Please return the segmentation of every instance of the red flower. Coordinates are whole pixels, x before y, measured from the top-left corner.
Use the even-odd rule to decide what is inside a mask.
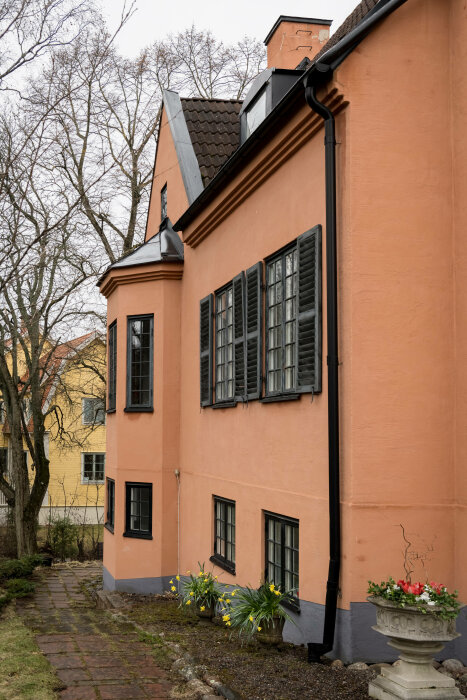
[[[416,583],[408,585],[408,589],[404,592],[415,595],[421,595],[424,589],[423,583],[417,582]]]
[[[409,583],[404,581],[405,580],[399,580],[397,583],[397,585],[401,587],[405,594],[406,593],[407,593],[410,585]]]
[[[439,595],[441,594],[443,587],[444,589],[444,584],[440,584],[432,581],[431,580],[430,585],[435,592]]]

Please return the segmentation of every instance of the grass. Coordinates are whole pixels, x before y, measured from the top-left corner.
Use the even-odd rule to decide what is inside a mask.
[[[52,670],[48,662],[35,643],[33,634],[27,629],[20,619],[10,606],[0,619],[0,700],[51,700],[57,697],[56,691],[64,687]]]
[[[90,551],[92,547],[93,541],[103,541],[103,525],[89,524],[90,525],[79,526],[80,531],[83,526],[85,535],[84,542],[84,547],[86,552]],[[46,543],[48,526],[40,526],[38,529],[37,538],[38,548],[41,549]]]

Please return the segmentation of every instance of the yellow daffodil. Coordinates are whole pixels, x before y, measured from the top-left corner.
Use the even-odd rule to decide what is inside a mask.
[[[261,627],[257,627],[257,631],[261,631],[262,628]]]
[[[200,606],[200,611],[205,611],[205,606]]]
[[[229,620],[230,620],[230,615],[228,614],[224,615],[223,614],[222,620],[225,622]]]
[[[200,577],[204,575],[202,571],[200,571],[199,574]]]
[[[231,626],[231,622],[227,621],[226,624],[226,626],[230,627]]]
[[[278,596],[280,595],[280,591],[276,590],[274,590],[275,595]]]
[[[194,596],[194,592],[192,591],[190,591],[190,596]]]
[[[171,591],[174,592],[176,591],[176,588],[173,584],[171,587]]]
[[[230,599],[226,599],[226,603],[229,604],[230,604],[231,600]]]
[[[231,593],[232,598],[234,596],[235,596],[237,591],[235,590],[234,589]]]
[[[169,583],[172,584],[173,584],[173,580],[170,580]]]
[[[218,576],[213,577],[215,578],[216,581],[218,578]]]
[[[192,600],[191,602],[191,600],[187,600],[186,603],[186,605],[191,605]]]
[[[253,622],[254,620],[253,616],[251,614],[249,617],[249,621]]]
[[[180,581],[180,577],[178,574],[176,577],[177,582],[178,581]]]
[[[272,593],[275,589],[275,588],[274,584],[270,584],[269,589]]]

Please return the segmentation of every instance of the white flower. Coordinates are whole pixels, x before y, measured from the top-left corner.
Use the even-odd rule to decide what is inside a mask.
[[[427,604],[431,606],[434,606],[436,604],[435,601],[433,601],[429,600]]]
[[[421,594],[418,598],[419,599],[427,602],[430,601],[430,597],[429,593],[425,591],[425,592]]]
[[[396,590],[400,590],[400,587],[397,585],[393,585],[393,590],[398,591]]]

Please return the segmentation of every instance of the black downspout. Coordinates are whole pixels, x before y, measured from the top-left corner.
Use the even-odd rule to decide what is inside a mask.
[[[338,371],[337,257],[336,193],[335,120],[330,109],[316,99],[316,86],[308,84],[305,88],[305,98],[309,106],[325,120],[325,182],[326,216],[327,326],[328,401],[329,505],[329,531],[330,553],[325,605],[325,613],[322,643],[308,643],[308,662],[319,662],[321,656],[331,651],[333,647],[336,617],[341,555],[340,546],[340,504],[339,465],[339,416]],[[317,64],[318,71],[328,72],[329,67]]]

